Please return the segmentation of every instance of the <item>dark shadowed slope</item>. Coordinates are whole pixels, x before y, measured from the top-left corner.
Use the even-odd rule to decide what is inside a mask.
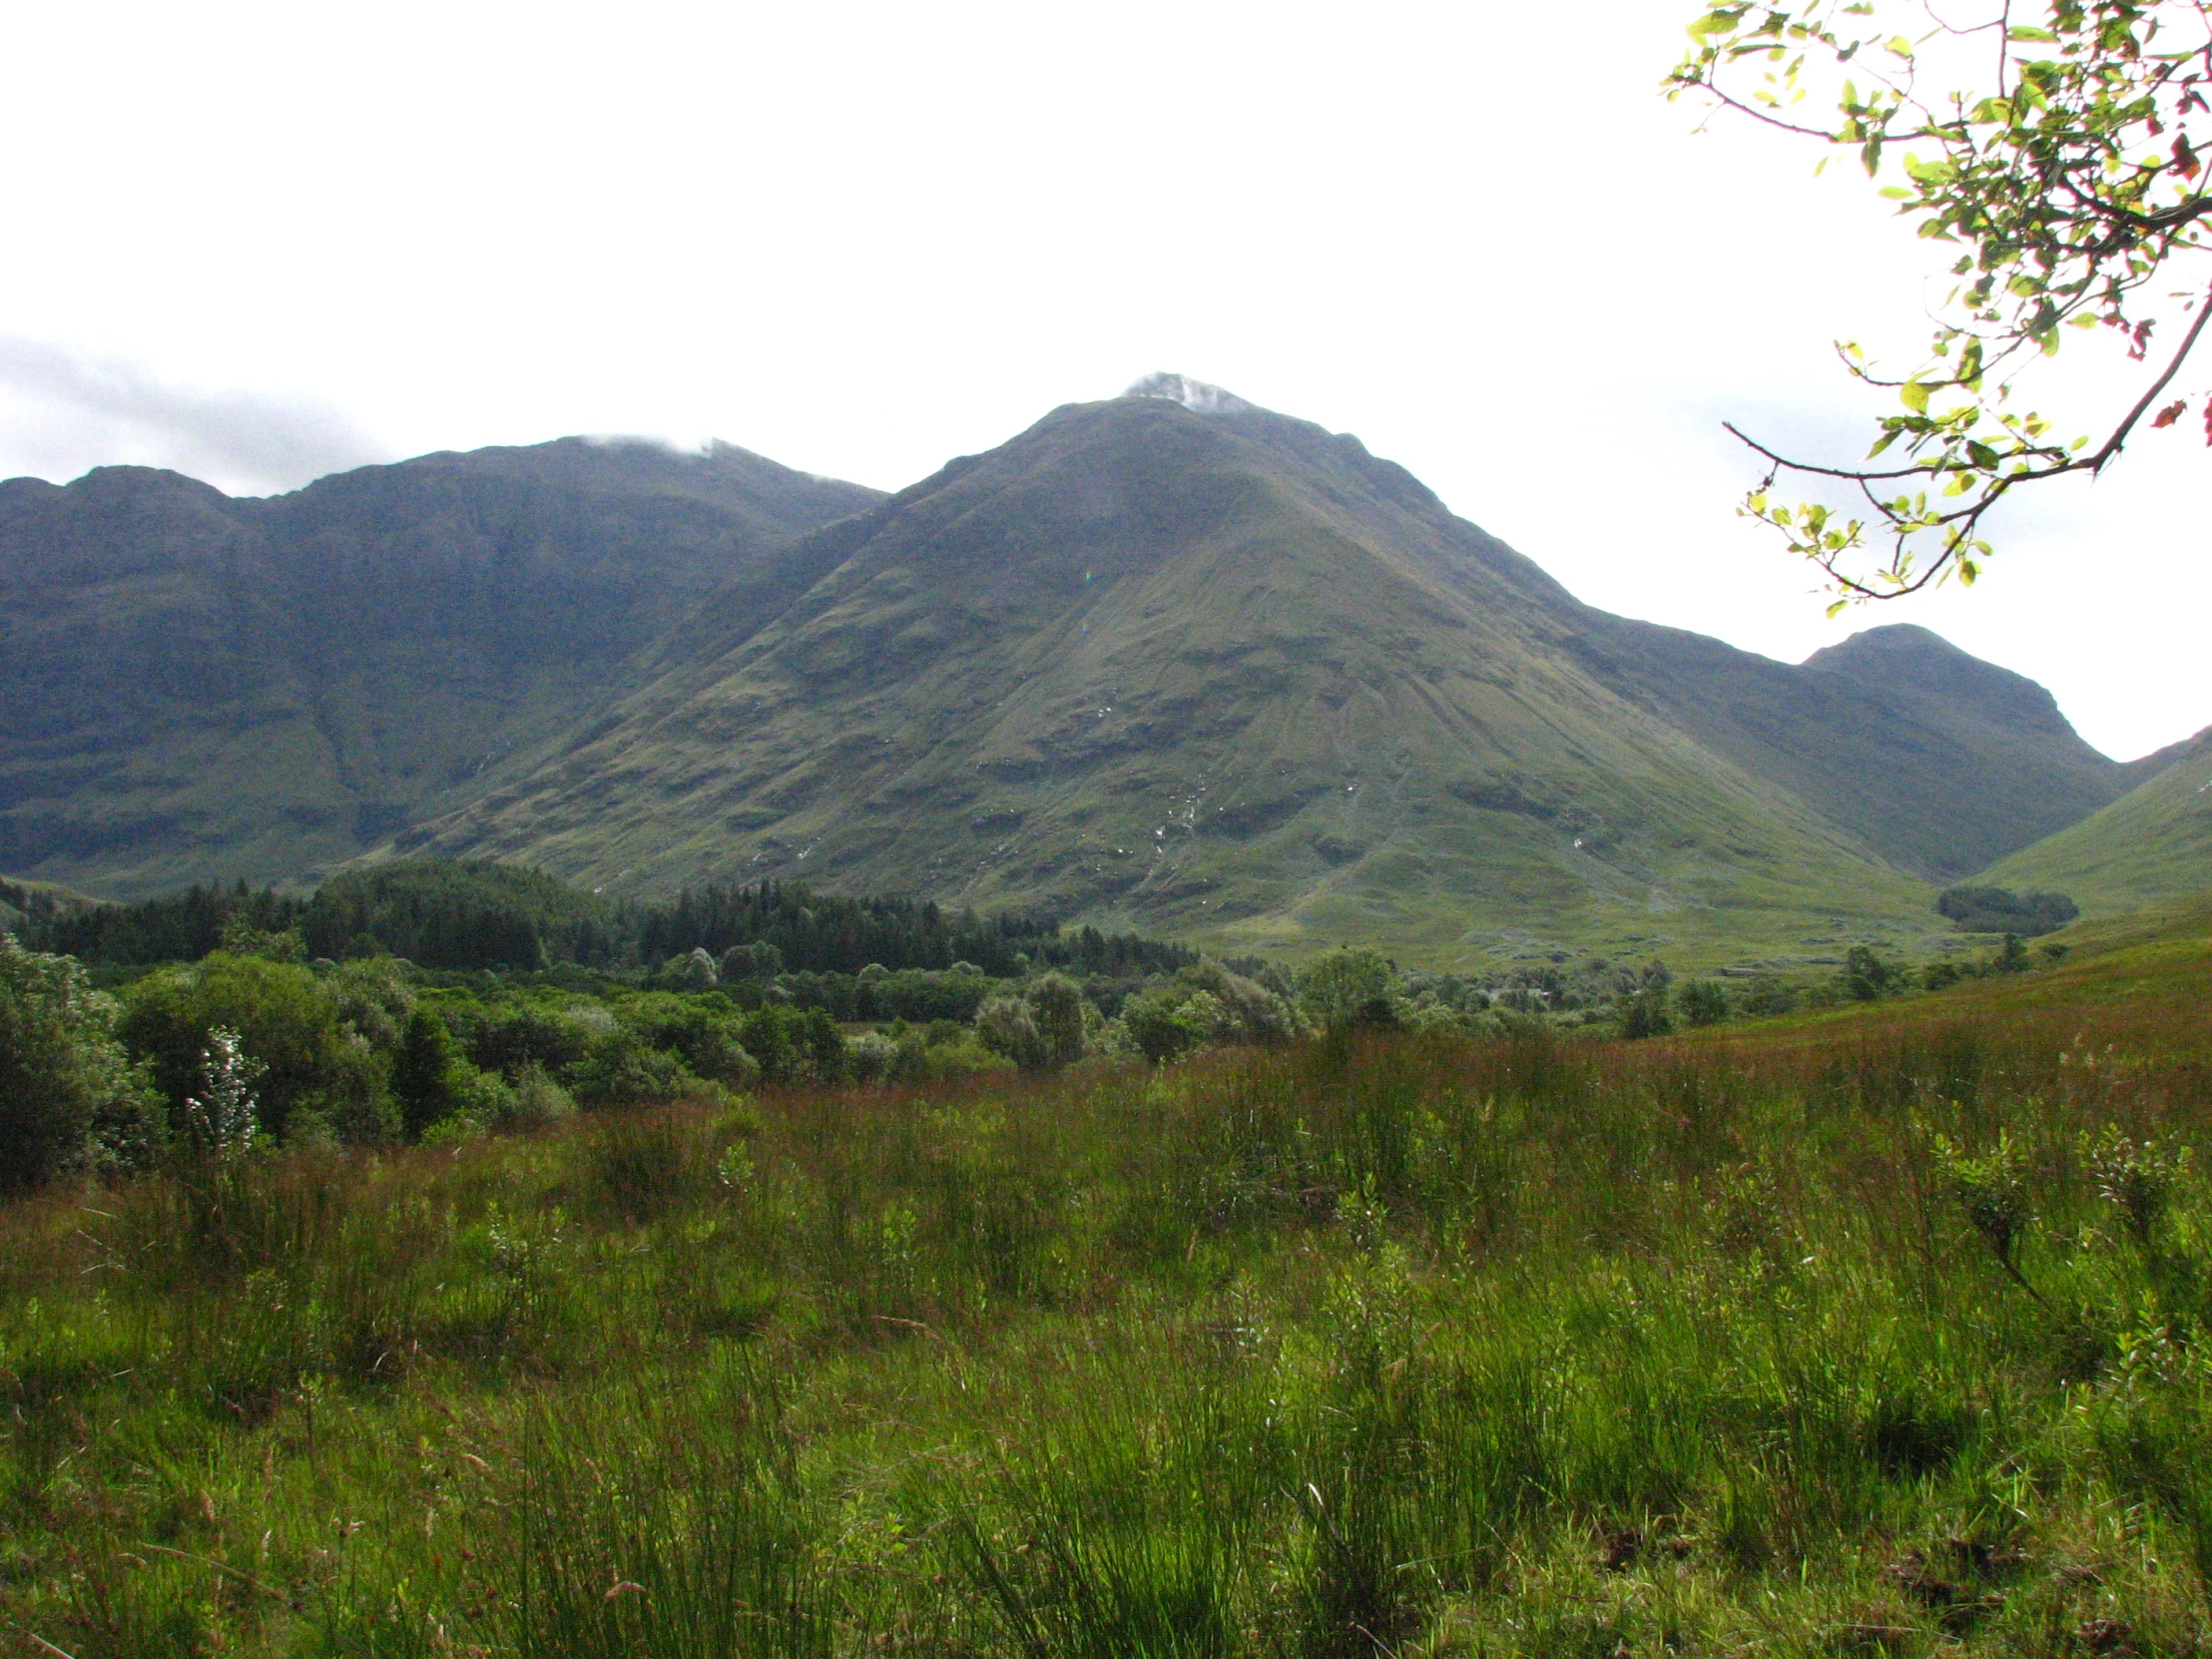
[[[72,880],[123,896],[210,876],[296,877],[345,859],[425,813],[449,809],[514,757],[605,704],[634,677],[639,659],[690,604],[792,537],[880,499],[876,492],[801,474],[732,447],[686,456],[646,444],[569,441],[444,455],[335,475],[285,497],[236,500],[179,475],[142,468],[102,468],[65,487],[19,478],[0,487],[0,869]]]
[[[1825,951],[1844,935],[1903,936],[1933,924],[1917,874],[1942,872],[1946,845],[2022,844],[2044,826],[1978,794],[2008,772],[2078,788],[2082,745],[2060,722],[2045,745],[1998,713],[1965,725],[1827,665],[1794,668],[1593,611],[1354,439],[1234,402],[1203,413],[1159,397],[1063,407],[995,452],[961,460],[876,508],[803,540],[699,608],[661,654],[666,672],[559,756],[398,843],[532,858],[574,877],[643,888],[770,874],[982,902],[1042,902],[1072,916],[1134,920],[1248,948],[1363,936],[1429,957],[1564,949]],[[1887,814],[1853,792],[1904,771],[1917,790]]]

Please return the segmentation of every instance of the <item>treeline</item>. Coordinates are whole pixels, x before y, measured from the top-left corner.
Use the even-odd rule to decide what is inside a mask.
[[[111,967],[195,960],[244,940],[267,954],[269,939],[296,938],[300,957],[351,960],[390,955],[433,969],[535,971],[563,963],[603,969],[651,967],[702,949],[732,978],[798,973],[856,975],[866,968],[944,970],[964,963],[983,975],[1003,978],[1048,968],[1115,976],[1169,973],[1197,962],[1197,953],[1175,944],[1089,928],[1067,930],[1032,914],[978,915],[904,897],[823,895],[800,883],[765,882],[688,890],[666,905],[609,900],[539,872],[485,861],[425,859],[339,874],[305,898],[247,887],[196,886],[182,894],[74,911],[19,903],[24,944]]]
[[[30,921],[50,919],[71,907],[52,892],[41,887],[0,878],[0,926],[16,928]]]
[[[2078,905],[2066,894],[2034,890],[2020,892],[1988,885],[1958,885],[1940,892],[1936,904],[1936,911],[1955,923],[1961,931],[2032,937],[2054,931],[2079,917]]]
[[[296,961],[296,934],[252,926],[284,914],[247,907],[235,912],[222,949],[138,975],[113,996],[96,989],[74,956],[30,951],[0,928],[0,1193],[34,1187],[53,1176],[230,1161],[262,1145],[381,1145],[543,1125],[572,1111],[698,1100],[728,1104],[748,1088],[906,1085],[996,1069],[1051,1070],[1093,1057],[1164,1062],[1221,1044],[1285,1041],[1315,1027],[1394,1021],[1395,976],[1371,952],[1334,952],[1311,966],[1287,995],[1202,959],[1161,980],[1078,979],[1054,968],[994,979],[961,962],[948,969],[866,969],[856,975],[797,973],[726,983],[702,946],[652,972],[627,976],[431,975],[391,955]]]
[[[947,912],[933,902],[885,896],[846,897],[817,894],[802,884],[765,883],[686,890],[667,906],[639,906],[631,913],[638,956],[653,962],[700,949],[725,962],[733,951],[751,952],[765,974],[782,971],[856,975],[866,968],[943,970],[964,962],[995,978],[1048,968],[1112,975],[1170,972],[1198,961],[1198,953],[1180,945],[1085,927],[1069,931],[1033,914],[1010,912],[981,918],[968,911]]]

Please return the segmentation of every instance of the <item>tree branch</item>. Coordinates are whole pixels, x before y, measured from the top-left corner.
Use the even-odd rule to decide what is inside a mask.
[[[1933,469],[1924,464],[1895,470],[1877,471],[1834,468],[1796,462],[1768,448],[1746,434],[1731,421],[1723,421],[1724,430],[1781,469],[1813,475],[1830,477],[1862,484],[1872,480],[1905,478],[1930,475]]]

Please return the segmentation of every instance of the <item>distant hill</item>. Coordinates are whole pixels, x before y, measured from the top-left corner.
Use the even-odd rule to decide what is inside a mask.
[[[2191,894],[2212,892],[2212,727],[2155,758],[2167,762],[2161,770],[2101,811],[1992,865],[1985,878],[1994,885],[2051,888],[2069,894],[2091,915],[2108,915]]]
[[[567,441],[440,455],[334,475],[287,496],[238,500],[177,474],[136,467],[101,468],[66,486],[15,478],[0,487],[0,871],[62,878],[128,897],[207,878],[294,879],[341,863],[419,818],[450,810],[634,683],[650,650],[691,605],[802,533],[875,502],[878,492],[806,475],[729,446],[685,456],[649,444]]]
[[[663,671],[556,756],[397,837],[396,847],[531,859],[576,880],[658,891],[701,878],[801,877],[838,889],[909,890],[963,903],[1015,903],[1252,950],[1361,937],[1428,957],[1556,951],[1823,951],[1843,938],[1936,932],[1927,882],[1958,876],[2115,798],[2126,776],[2075,737],[2042,689],[1914,629],[1884,629],[1798,668],[1594,610],[1354,439],[1182,383],[1176,393],[1062,407],[1016,438],[762,560],[686,619],[658,655]]]

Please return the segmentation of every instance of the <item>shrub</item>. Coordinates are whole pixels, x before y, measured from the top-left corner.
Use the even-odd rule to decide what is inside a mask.
[[[72,958],[24,952],[9,933],[0,932],[0,1192],[32,1188],[64,1170],[139,1160],[158,1142],[159,1120],[152,1088],[111,1034],[117,1008],[112,1000],[91,990],[81,965]]]
[[[626,999],[618,1008],[618,1018],[649,1046],[677,1054],[694,1074],[738,1089],[749,1088],[761,1079],[763,1068],[744,1043],[744,1022],[724,996],[680,996],[661,991]]]
[[[620,1028],[594,1040],[584,1058],[566,1070],[562,1078],[580,1104],[594,1107],[667,1103],[711,1090],[712,1086],[692,1073],[676,1055],[648,1046],[629,1028]]]
[[[1725,988],[1711,980],[1696,980],[1684,985],[1679,1001],[1683,1020],[1692,1027],[1705,1027],[1724,1021],[1729,1015],[1729,1002]]]
[[[891,1078],[898,1065],[901,1048],[896,1041],[879,1033],[867,1032],[846,1041],[846,1057],[849,1074],[855,1082],[877,1082]]]
[[[1739,1004],[1743,1013],[1750,1017],[1776,1017],[1793,1011],[1798,1005],[1798,993],[1779,977],[1763,977],[1754,981],[1742,995]]]
[[[897,1083],[912,1083],[1006,1069],[1012,1062],[985,1046],[975,1028],[949,1020],[935,1020],[922,1027],[907,1027],[903,1021],[895,1021],[882,1037],[896,1048],[885,1079]],[[856,1039],[847,1048],[856,1050],[864,1038]]]
[[[716,960],[704,947],[695,947],[691,951],[671,958],[664,966],[661,976],[663,982],[676,989],[697,991],[711,989],[718,983],[720,976]]]
[[[1366,947],[1340,947],[1317,957],[1298,974],[1299,1007],[1307,1019],[1316,1026],[1336,1032],[1353,1028],[1393,1029],[1403,1023],[1397,1006],[1400,990],[1399,978],[1392,964],[1378,952]]]
[[[1099,1019],[1075,981],[1064,973],[1049,972],[1032,981],[1024,998],[1040,1043],[1045,1067],[1056,1067],[1078,1061],[1091,1051],[1091,1035]]]
[[[1671,990],[1671,975],[1663,964],[1655,961],[1642,970],[1635,989],[1623,998],[1620,1005],[1621,1036],[1629,1040],[1638,1040],[1670,1034],[1674,1029]]]
[[[1844,966],[1839,977],[1840,988],[1849,996],[1858,1001],[1875,1001],[1904,985],[1906,977],[1904,970],[1883,961],[1874,950],[1866,946],[1853,946],[1847,952]]]
[[[1628,1040],[1640,1040],[1670,1034],[1675,1028],[1667,990],[1665,986],[1647,986],[1633,993],[1622,1002],[1620,1025],[1622,1037]]]
[[[1220,1034],[1221,1039],[1267,1043],[1280,1042],[1301,1033],[1301,1021],[1295,1009],[1279,995],[1254,979],[1235,972],[1219,961],[1208,959],[1179,971],[1174,982],[1212,995],[1227,1015]]]
[[[758,940],[753,942],[734,946],[724,952],[718,963],[719,974],[722,979],[772,979],[783,970],[782,953],[774,943],[766,940]]]
[[[802,1009],[772,1001],[747,1013],[731,1028],[753,1061],[757,1062],[760,1081],[787,1086],[803,1082],[835,1083],[845,1076],[845,1043],[834,1019],[823,1008]]]
[[[975,1022],[977,1035],[983,1046],[1029,1070],[1041,1069],[1046,1063],[1047,1050],[1044,1035],[1039,1031],[1027,1000],[1013,996],[995,996],[984,1002],[978,1010]]]
[[[1117,1022],[1121,1045],[1155,1065],[1172,1062],[1212,1042],[1217,1024],[1211,1014],[1221,1005],[1210,993],[1189,993],[1170,986],[1131,995],[1125,1001]]]
[[[1280,996],[1253,979],[1236,973],[1217,961],[1207,959],[1181,970],[1170,984],[1138,991],[1124,997],[1118,1017],[1098,1041],[1109,1051],[1141,1057],[1156,1064],[1170,1062],[1208,1046],[1231,1043],[1271,1043],[1287,1039],[1305,1029],[1300,1014]],[[1415,1019],[1414,1010],[1393,994],[1380,1011],[1370,1007],[1370,1018],[1403,1025]],[[1454,1025],[1457,1015],[1442,1009],[1442,1023]]]
[[[583,1061],[593,1040],[614,1029],[615,1021],[603,1004],[588,1001],[559,1006],[536,1002],[508,1002],[485,1007],[472,1004],[446,1010],[447,1021],[466,1047],[473,1064],[513,1077],[532,1065],[549,1074]]]
[[[232,910],[223,925],[220,948],[232,954],[257,956],[275,961],[298,964],[305,962],[307,955],[304,938],[296,928],[271,930],[258,927],[246,908]]]
[[[338,996],[304,966],[219,952],[192,966],[166,969],[140,981],[126,993],[117,1032],[133,1054],[145,1062],[171,1109],[173,1124],[181,1124],[185,1102],[199,1082],[204,1058],[217,1028],[236,1032],[245,1054],[265,1068],[258,1091],[261,1129],[274,1136],[288,1135],[295,1113],[305,1125],[354,1141],[384,1139],[399,1127],[385,1083],[384,1064],[364,1037],[340,1020]]]
[[[396,1048],[415,1006],[415,997],[399,963],[389,956],[347,962],[330,970],[325,981],[338,1021],[351,1029],[376,1050],[389,1053]]]
[[[544,1127],[573,1115],[576,1109],[574,1099],[543,1067],[531,1062],[523,1066],[513,1079],[508,1114],[500,1127],[528,1130]]]

